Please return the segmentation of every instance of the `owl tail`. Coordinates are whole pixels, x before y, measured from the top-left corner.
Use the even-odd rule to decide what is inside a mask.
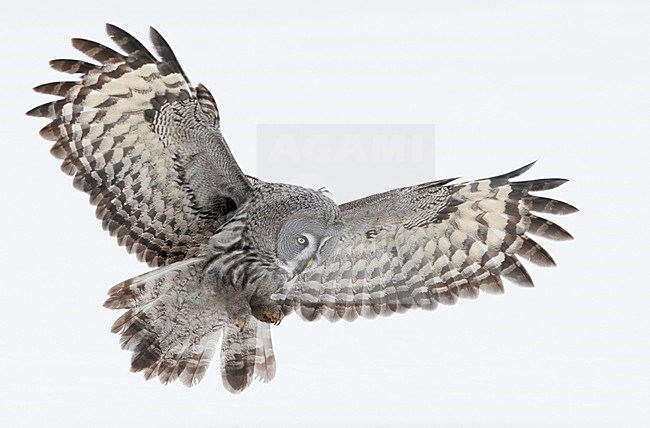
[[[270,333],[270,325],[259,321],[253,317],[250,317],[248,325],[242,329],[231,324],[224,328],[224,335],[221,352],[221,371],[223,384],[231,393],[238,393],[250,386],[254,373],[262,382],[269,382],[275,376],[275,362]]]
[[[205,259],[193,258],[169,265],[120,283],[109,290],[109,297],[103,305],[111,309],[128,309],[113,325],[112,332],[122,335],[120,341],[122,348],[132,352],[131,371],[136,372],[142,371],[147,381],[157,376],[164,385],[178,379],[189,388],[201,381],[217,348],[223,330],[224,334],[221,350],[222,379],[226,388],[233,393],[240,392],[250,385],[254,373],[265,383],[271,380],[275,373],[275,361],[272,348],[269,325],[252,318],[244,330],[228,325],[217,312],[213,296],[209,294],[200,280]]]

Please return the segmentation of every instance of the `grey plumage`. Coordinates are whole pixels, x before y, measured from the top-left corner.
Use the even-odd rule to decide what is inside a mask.
[[[56,142],[50,151],[63,161],[62,171],[74,176],[74,185],[88,194],[104,227],[132,252],[154,268],[195,255],[200,245],[212,235],[214,224],[220,224],[245,198],[251,186],[234,160],[220,132],[218,110],[207,90],[202,85],[192,89],[163,38],[153,28],[151,34],[161,59],[157,61],[137,40],[115,26],[107,25],[108,34],[129,54],[125,56],[98,43],[82,39],[73,39],[73,46],[102,64],[97,65],[71,60],[58,60],[51,62],[54,69],[83,74],[78,82],[56,82],[35,87],[36,91],[64,97],[33,109],[27,114],[54,119],[40,131],[43,137]]]
[[[123,245],[156,270],[120,283],[111,289],[105,307],[126,310],[111,329],[120,335],[122,347],[132,352],[131,369],[166,383],[178,379],[189,387],[201,381],[219,344],[223,383],[230,392],[239,392],[249,386],[254,376],[270,382],[276,371],[269,326],[294,311],[306,319],[350,320],[405,311],[412,308],[435,309],[438,304],[453,304],[461,297],[476,298],[480,291],[503,293],[502,276],[523,286],[532,286],[532,280],[518,257],[543,266],[555,265],[551,255],[527,235],[534,234],[557,240],[572,239],[566,230],[534,213],[565,214],[577,211],[572,205],[531,194],[560,186],[565,180],[512,181],[533,165],[500,176],[458,184],[443,180],[395,190],[337,206],[322,192],[291,185],[266,182],[243,174],[221,135],[219,110],[210,92],[202,84],[193,87],[166,41],[153,28],[150,35],[158,58],[132,36],[113,25],[107,25],[108,34],[124,53],[85,39],[73,39],[73,45],[99,64],[75,60],[55,60],[50,63],[56,70],[82,76],[76,81],[55,82],[35,87],[36,91],[61,97],[28,111],[29,115],[52,119],[41,131],[42,136],[55,142],[51,152],[63,161],[62,171],[74,176],[74,185],[88,194],[104,227]]]
[[[554,262],[548,253],[528,236],[526,231],[552,239],[572,239],[568,232],[551,222],[533,215],[530,211],[547,212],[551,210],[558,214],[574,212],[575,208],[549,200],[543,205],[530,191],[545,190],[561,185],[566,180],[549,180],[517,182],[510,181],[530,168],[531,164],[505,175],[467,183],[447,185],[440,181],[396,190],[349,203],[341,206],[341,221],[344,225],[339,244],[321,266],[300,276],[293,290],[282,297],[285,313],[295,308],[306,320],[314,320],[322,315],[331,320],[388,315],[412,308],[435,309],[438,304],[454,304],[459,297],[477,298],[479,290],[495,293],[503,293],[501,275],[520,285],[533,286],[532,279],[518,259],[518,255],[542,266],[553,266]]]

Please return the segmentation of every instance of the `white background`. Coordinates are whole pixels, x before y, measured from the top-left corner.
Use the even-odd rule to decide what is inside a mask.
[[[0,125],[2,144],[2,210],[0,326],[0,426],[392,426],[648,426],[650,379],[648,248],[650,100],[649,9],[647,2],[600,1],[550,2],[322,2],[265,2],[243,5],[231,2],[65,2],[17,2],[1,16],[2,90]],[[279,373],[271,384],[256,384],[238,397],[223,390],[217,366],[212,367],[204,381],[192,390],[176,384],[165,387],[128,371],[129,357],[108,329],[117,314],[101,307],[109,286],[147,270],[103,232],[85,195],[74,190],[37,132],[46,122],[24,116],[26,110],[49,99],[30,90],[32,86],[63,77],[47,68],[49,58],[78,56],[67,40],[76,35],[109,43],[102,26],[108,20],[146,40],[148,24],[156,26],[170,42],[193,82],[207,84],[219,101],[225,135],[245,172],[256,174],[255,125],[262,123],[432,123],[437,125],[435,175],[420,163],[395,181],[395,187],[450,176],[474,178],[506,172],[538,158],[539,162],[527,177],[562,176],[572,181],[551,194],[579,206],[581,213],[557,220],[577,237],[574,242],[543,242],[559,263],[556,269],[529,268],[538,287],[524,290],[508,283],[505,296],[484,296],[430,313],[420,312],[369,321],[308,324],[293,316],[273,331]],[[332,171],[350,175],[350,189],[339,189],[336,199],[345,200],[382,190],[373,187],[373,177],[389,173],[365,166],[359,179],[354,171]]]

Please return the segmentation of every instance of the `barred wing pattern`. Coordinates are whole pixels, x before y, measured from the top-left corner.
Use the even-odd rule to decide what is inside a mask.
[[[240,204],[246,200],[251,185],[234,160],[219,130],[219,114],[213,97],[203,85],[192,88],[167,42],[152,27],[151,34],[153,44],[161,59],[156,59],[140,42],[124,31],[109,24],[106,29],[111,38],[125,51],[124,55],[98,43],[82,39],[73,39],[73,46],[100,63],[96,64],[74,60],[54,60],[49,64],[57,70],[72,74],[81,73],[81,80],[50,83],[36,87],[35,91],[63,97],[32,109],[28,115],[53,119],[41,132],[41,136],[56,142],[50,151],[63,161],[62,171],[74,176],[74,185],[90,195],[90,202],[97,206],[96,215],[118,242],[154,268],[198,255],[199,248]]]
[[[563,202],[531,195],[530,192],[552,189],[567,181],[562,179],[547,179],[516,182],[510,181],[530,168],[531,164],[508,174],[472,182],[449,185],[447,180],[399,189],[341,205],[342,219],[345,230],[341,239],[326,262],[311,272],[301,275],[288,293],[276,296],[283,304],[285,314],[294,310],[307,320],[314,320],[323,316],[332,321],[342,319],[353,320],[360,316],[371,318],[417,308],[432,310],[440,304],[453,304],[461,297],[476,298],[481,290],[493,293],[503,293],[502,276],[522,286],[533,286],[532,279],[517,256],[542,266],[554,266],[554,261],[546,251],[529,237],[528,233],[558,240],[572,239],[571,235],[559,226],[532,213],[568,214],[578,210]]]

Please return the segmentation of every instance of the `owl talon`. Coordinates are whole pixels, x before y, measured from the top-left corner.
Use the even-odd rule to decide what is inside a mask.
[[[281,312],[279,311],[264,311],[262,314],[261,320],[270,324],[279,325],[283,317]]]

